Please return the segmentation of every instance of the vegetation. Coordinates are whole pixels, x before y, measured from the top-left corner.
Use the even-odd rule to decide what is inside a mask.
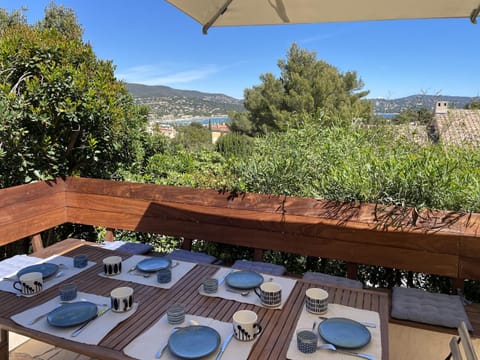
[[[234,113],[232,127],[233,133],[223,137],[213,147],[209,130],[197,125],[179,128],[177,137],[172,140],[157,134],[146,134],[147,108],[135,105],[124,84],[114,78],[112,62],[97,59],[91,47],[81,40],[82,31],[72,11],[52,4],[47,8],[45,18],[35,25],[27,25],[21,11],[10,14],[0,11],[0,180],[0,188],[31,181],[69,175],[120,179],[161,184],[299,196],[415,207],[480,212],[480,153],[469,148],[429,144],[421,146],[398,134],[396,125],[413,122],[428,125],[432,115],[425,109],[404,112],[387,125],[381,126],[371,122],[373,104],[363,99],[367,94],[355,72],[340,73],[336,68],[316,58],[316,54],[292,45],[285,60],[279,60],[280,78],[268,73],[260,76],[261,84],[245,91],[245,112]],[[361,279],[373,285],[389,286],[402,281],[432,289],[446,289],[442,278],[366,266],[361,269]],[[308,258],[268,251],[269,261],[284,263],[290,271],[318,270],[341,274],[346,270],[344,264],[333,260]],[[251,250],[197,241],[198,250],[206,249],[228,262],[238,258],[251,256]],[[154,235],[123,232],[119,238],[156,243],[161,251],[176,245],[179,240]],[[67,229],[72,235],[92,237],[91,229],[76,227]]]
[[[37,180],[69,175],[105,178],[113,177],[120,167],[131,166],[137,161],[138,151],[147,137],[145,131],[147,112],[135,104],[122,83],[115,79],[111,61],[97,60],[90,45],[82,43],[81,30],[74,20],[73,14],[51,5],[46,11],[46,18],[35,26],[18,23],[4,29],[0,41],[0,109],[2,116],[0,123],[0,188]],[[63,21],[54,21],[58,17]]]
[[[188,150],[193,152],[201,150],[203,148],[212,148],[212,136],[210,130],[207,128],[202,126],[200,123],[193,122],[187,126],[181,126],[177,127],[177,133],[176,137],[172,141],[173,145],[178,145]]]
[[[475,99],[465,105],[465,109],[476,110],[480,110],[480,99]]]
[[[372,117],[373,109],[371,102],[361,99],[368,95],[368,91],[360,91],[363,86],[363,82],[357,78],[356,72],[341,73],[334,67],[321,60],[316,60],[316,54],[300,48],[294,43],[287,53],[287,58],[279,60],[278,64],[281,74],[279,78],[270,73],[260,75],[261,84],[245,91],[244,105],[247,111],[233,114],[232,130],[251,135],[266,134],[273,131],[285,131],[292,128],[300,128],[304,126],[305,120],[328,120],[334,123],[347,122],[357,118],[368,119]]]

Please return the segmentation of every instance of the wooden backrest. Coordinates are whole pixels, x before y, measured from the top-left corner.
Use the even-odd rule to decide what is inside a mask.
[[[0,189],[0,246],[8,244],[23,238],[29,237],[36,234],[67,222],[65,206],[65,182],[61,179],[45,182],[39,182],[2,189]],[[39,243],[39,238],[36,236],[36,242]]]
[[[161,234],[290,253],[342,260],[347,262],[396,268],[450,277],[456,279],[480,279],[480,214],[466,214],[444,211],[427,211],[418,213],[412,209],[401,209],[371,204],[345,203],[305,198],[259,194],[238,194],[190,188],[68,177],[65,184],[66,216],[69,222],[149,233]]]
[[[68,178],[19,186],[0,190],[0,246],[68,222],[116,229],[176,236],[188,239],[199,239],[227,244],[342,260],[347,262],[388,267],[445,276],[457,279],[480,279],[480,214],[468,214],[444,211],[421,211],[370,204],[344,203],[305,198],[259,194],[230,193],[219,191],[93,179],[67,177]]]
[[[469,333],[465,323],[461,322],[460,326],[458,328],[459,337],[454,337],[451,339],[449,344],[450,348],[450,355],[445,359],[447,360],[451,359],[456,360],[478,360],[478,358]],[[462,345],[463,351],[460,349],[459,343]]]

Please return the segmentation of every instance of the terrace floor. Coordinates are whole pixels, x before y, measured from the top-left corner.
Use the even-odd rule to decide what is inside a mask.
[[[453,335],[449,334],[395,324],[389,323],[390,360],[418,360],[443,359],[449,354],[448,343]],[[27,360],[31,359],[42,360],[88,360],[91,358],[69,351],[65,350],[31,339],[26,338],[14,333],[10,333],[10,360]],[[474,338],[473,342],[477,352],[480,353],[480,338]]]

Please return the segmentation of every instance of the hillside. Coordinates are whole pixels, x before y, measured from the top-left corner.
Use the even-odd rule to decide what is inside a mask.
[[[425,108],[433,111],[436,101],[444,100],[449,102],[449,108],[454,109],[463,109],[465,105],[475,99],[477,98],[472,97],[450,96],[432,95],[417,95],[413,95],[406,97],[395,99],[370,99],[374,105],[375,113],[397,113],[407,109],[416,109]]]
[[[243,101],[220,93],[207,93],[191,90],[180,90],[165,86],[151,86],[139,84],[126,83],[127,88],[139,104],[149,105],[151,109],[150,120],[171,119],[196,116],[213,117],[227,114],[232,111],[243,111]],[[462,109],[469,102],[477,98],[471,97],[454,96],[426,95],[419,94],[395,99],[368,99],[374,103],[374,109],[375,113],[398,113],[406,109],[419,109],[423,107],[433,111],[435,102],[441,100],[449,101],[449,107],[453,109]]]
[[[150,117],[152,121],[163,119],[176,119],[184,117],[200,116],[209,117],[213,117],[227,114],[232,111],[243,111],[243,101],[221,94],[204,93],[198,91],[174,89],[166,86],[152,86],[127,83],[126,87],[133,96],[136,102],[140,104],[149,105],[151,109]]]

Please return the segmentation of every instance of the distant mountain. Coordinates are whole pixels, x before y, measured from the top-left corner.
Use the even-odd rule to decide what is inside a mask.
[[[450,109],[462,109],[468,103],[479,98],[472,97],[452,96],[430,95],[422,95],[420,94],[396,99],[383,99],[379,98],[375,99],[369,99],[374,105],[375,113],[397,113],[407,109],[416,109],[425,108],[433,111],[437,101],[448,101]]]
[[[151,109],[150,117],[152,121],[164,119],[173,119],[196,116],[213,117],[227,114],[232,111],[243,111],[243,101],[220,93],[207,93],[191,90],[181,90],[172,88],[165,86],[151,86],[139,84],[126,83],[126,87],[135,99],[137,103],[142,104],[149,105]]]
[[[223,94],[217,93],[206,93],[198,91],[192,90],[182,90],[160,85],[152,86],[147,85],[130,83],[126,83],[126,88],[134,95],[132,96],[142,98],[149,97],[180,97],[201,99],[221,101],[234,103],[235,104],[242,103],[242,100],[237,99]]]
[[[173,119],[196,116],[213,117],[227,114],[232,111],[244,111],[243,100],[238,99],[219,93],[207,93],[191,90],[182,90],[164,86],[151,86],[139,84],[126,83],[126,87],[133,96],[137,103],[149,105],[151,109],[150,118],[154,121],[168,118]],[[396,99],[385,99],[381,98],[369,99],[373,104],[375,113],[398,113],[407,109],[415,109],[426,108],[433,111],[436,101],[444,100],[449,102],[449,107],[453,109],[461,109],[468,103],[479,98],[471,97],[455,96],[425,95],[420,94]]]

